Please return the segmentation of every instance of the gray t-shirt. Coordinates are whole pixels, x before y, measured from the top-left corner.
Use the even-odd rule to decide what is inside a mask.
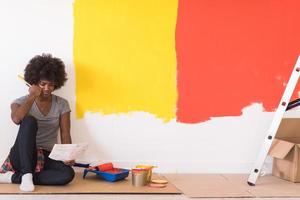
[[[57,138],[60,121],[60,116],[65,113],[71,111],[70,108],[68,101],[63,98],[60,97],[52,94],[52,103],[51,108],[48,114],[47,115],[43,115],[40,111],[36,103],[37,102],[34,102],[28,114],[36,118],[38,126],[38,130],[36,139],[36,143],[38,148],[42,148],[46,150],[51,151],[55,143],[57,143]],[[16,104],[22,105],[25,101],[27,99],[28,95],[21,97],[13,101],[13,103],[18,103]]]

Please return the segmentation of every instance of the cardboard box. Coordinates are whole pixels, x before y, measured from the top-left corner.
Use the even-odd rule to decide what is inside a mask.
[[[300,123],[300,118],[283,118],[275,137],[269,152],[269,155],[273,157],[273,165],[272,174],[280,178],[293,182],[300,182]]]

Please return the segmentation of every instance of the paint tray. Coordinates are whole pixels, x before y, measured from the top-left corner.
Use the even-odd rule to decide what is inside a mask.
[[[91,169],[85,169],[84,171],[83,178],[85,178],[88,172],[90,172],[94,173],[106,181],[113,182],[120,180],[122,180],[126,178],[129,174],[129,170],[120,168],[114,168],[111,170],[106,171],[102,171]]]

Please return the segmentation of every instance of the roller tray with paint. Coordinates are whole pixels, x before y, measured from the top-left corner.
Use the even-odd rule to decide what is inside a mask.
[[[91,172],[94,173],[104,180],[106,181],[113,182],[125,179],[129,174],[129,170],[121,168],[114,168],[112,163],[107,163],[92,167],[91,167],[84,169],[83,178],[85,178],[87,174],[87,173]]]

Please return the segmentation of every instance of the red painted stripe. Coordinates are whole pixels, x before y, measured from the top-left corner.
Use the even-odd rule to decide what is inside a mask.
[[[179,94],[177,116],[178,122],[195,123],[207,120],[211,117],[240,115],[243,108],[256,102],[262,102],[265,109],[270,112],[276,109],[284,89],[283,83],[288,81],[292,69],[300,52],[300,11],[300,1],[294,0],[250,0],[246,1],[232,0],[227,1],[221,0],[179,0],[178,17],[176,32],[176,46],[178,66],[178,90]]]

